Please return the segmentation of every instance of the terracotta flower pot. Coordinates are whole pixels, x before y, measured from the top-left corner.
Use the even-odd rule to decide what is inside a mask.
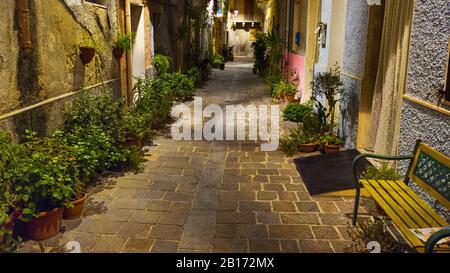
[[[295,94],[291,94],[293,95],[285,95],[285,100],[287,103],[291,103],[295,102]]]
[[[85,65],[91,62],[95,55],[96,51],[94,48],[88,47],[80,47],[80,57],[83,64]]]
[[[339,152],[341,148],[341,145],[333,145],[323,144],[325,153],[332,153]]]
[[[314,152],[318,150],[319,144],[315,143],[311,143],[309,144],[299,144],[299,146],[298,147],[300,152],[306,153],[310,153]]]
[[[124,53],[124,51],[122,49],[118,48],[114,48],[113,50],[113,54],[116,59],[121,59]]]
[[[26,236],[30,239],[36,241],[40,241],[52,238],[58,234],[61,228],[63,212],[63,208],[56,208],[50,211],[40,213],[37,217],[34,218],[29,222],[25,224],[25,228]]]
[[[77,219],[81,217],[84,207],[86,199],[87,199],[87,194],[85,193],[83,193],[79,199],[73,202],[74,207],[73,208],[69,208],[65,207],[64,210],[63,215],[63,219],[69,219],[67,220]]]

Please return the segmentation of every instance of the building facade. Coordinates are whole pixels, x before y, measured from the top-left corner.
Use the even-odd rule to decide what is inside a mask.
[[[0,30],[0,93],[2,99],[0,106],[0,128],[9,131],[17,138],[24,129],[32,129],[43,135],[52,132],[61,125],[61,112],[66,102],[83,89],[94,90],[106,86],[112,89],[116,95],[126,98],[131,91],[134,77],[143,77],[149,74],[152,66],[151,33],[151,24],[148,7],[145,6],[143,1],[132,0],[103,1],[71,0],[19,1],[8,0],[0,2],[0,9],[5,17]],[[133,32],[134,36],[132,50],[119,59],[113,56],[112,44],[119,31],[124,33]],[[80,60],[80,47],[86,44],[96,49],[95,57],[86,65]]]

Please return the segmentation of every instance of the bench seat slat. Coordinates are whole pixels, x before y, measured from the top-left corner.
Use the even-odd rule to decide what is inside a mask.
[[[372,180],[368,180],[369,184],[375,189],[378,195],[385,200],[386,204],[393,210],[394,210],[397,215],[404,221],[408,228],[420,228],[420,227],[405,211],[405,209],[398,205],[380,184],[379,181]]]
[[[417,194],[402,181],[393,181],[395,182],[391,185],[395,188],[397,187],[402,190],[402,194],[407,195],[417,206],[416,211],[424,217],[429,217],[433,219],[434,224],[430,224],[429,228],[430,227],[442,227],[449,226],[449,224],[438,214],[426,203],[416,195]],[[432,221],[427,219],[426,218],[427,222]],[[406,195],[405,198],[407,198]]]
[[[382,208],[395,224],[403,234],[407,240],[411,243],[413,247],[423,247],[424,243],[416,236],[410,231],[410,225],[406,222],[406,218],[410,218],[401,210],[394,210],[382,196],[378,191],[380,188],[378,185],[378,190],[373,187],[372,185],[377,183],[371,183],[366,180],[361,180],[361,182],[364,187],[371,195],[374,199]],[[414,223],[410,220],[414,224]]]
[[[417,212],[414,208],[414,205],[404,200],[400,193],[395,190],[391,185],[394,181],[390,181],[378,180],[380,181],[376,181],[383,189],[392,199],[393,202],[396,202],[397,205],[404,210],[407,215],[411,218],[418,227],[423,228],[427,227],[431,227]]]

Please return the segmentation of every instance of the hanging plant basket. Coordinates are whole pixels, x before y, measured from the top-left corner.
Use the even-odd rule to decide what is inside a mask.
[[[36,241],[40,241],[44,240],[49,239],[55,236],[59,233],[61,227],[63,214],[63,208],[56,208],[50,211],[40,213],[40,214],[25,225],[26,235],[29,239]]]
[[[94,57],[96,52],[95,48],[89,47],[80,47],[80,57],[83,64],[85,65],[91,62]]]
[[[85,202],[87,198],[87,194],[86,193],[82,193],[80,198],[77,200],[73,202],[74,206],[75,207],[69,208],[65,207],[64,210],[63,215],[63,219],[70,219],[68,220],[76,219],[80,218],[82,214],[84,208]]]
[[[124,50],[120,48],[113,48],[113,54],[116,59],[120,60],[122,57],[124,53]]]

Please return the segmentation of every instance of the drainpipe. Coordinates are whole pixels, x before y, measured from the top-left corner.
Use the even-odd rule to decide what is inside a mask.
[[[28,58],[29,57],[31,53],[32,45],[30,35],[30,28],[29,15],[28,0],[19,0],[16,2],[19,13],[19,24],[20,34],[22,49],[23,56],[24,58]]]
[[[132,51],[128,50],[126,55],[127,71],[127,104],[131,106],[131,98],[133,86],[132,67]],[[131,7],[130,0],[125,0],[125,33],[128,34],[132,32],[131,27]]]

